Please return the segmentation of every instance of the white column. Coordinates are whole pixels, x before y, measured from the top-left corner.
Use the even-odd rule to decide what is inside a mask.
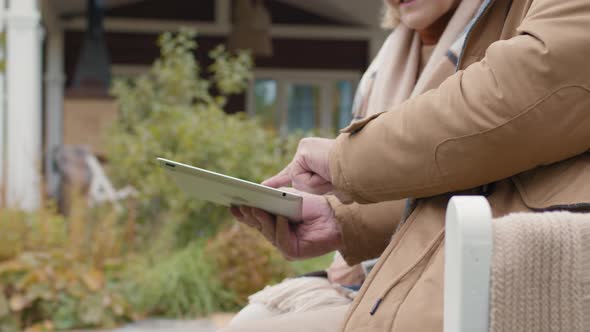
[[[0,73],[0,206],[4,204],[5,190],[5,139],[6,129],[5,131],[6,123],[6,102],[5,95],[6,97],[5,86],[5,67]],[[6,0],[0,0],[0,32],[5,32]],[[0,46],[0,61],[5,61],[6,57],[5,44]]]
[[[40,14],[36,0],[12,0],[6,17],[7,27],[7,91],[8,105],[7,110],[6,181],[6,202],[8,206],[21,208],[29,211],[38,208],[40,201],[41,143],[41,66],[40,59],[41,49],[40,28]]]
[[[65,79],[63,60],[64,60],[63,49],[63,31],[49,32],[47,42],[47,70],[44,81],[45,85],[45,100],[46,118],[45,131],[46,135],[45,152],[45,171],[48,188],[48,192],[53,195],[57,194],[59,183],[59,174],[54,166],[54,159],[56,150],[62,145],[63,139],[63,103]]]
[[[60,177],[54,164],[55,152],[63,143],[63,105],[65,78],[64,67],[64,33],[58,17],[53,8],[49,2],[43,2],[42,10],[44,23],[47,28],[46,49],[46,70],[44,79],[45,89],[45,142],[44,146],[45,174],[47,186],[47,192],[56,198],[59,193],[59,189]]]

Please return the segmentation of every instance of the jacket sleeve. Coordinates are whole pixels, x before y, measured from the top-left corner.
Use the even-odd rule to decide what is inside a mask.
[[[349,126],[348,133],[340,134],[330,154],[330,169],[334,187],[357,202],[368,203],[399,199],[406,197],[423,197],[472,188],[499,180],[539,166],[553,163],[588,151],[590,143],[590,0],[557,1],[553,0],[537,0],[532,3],[514,38],[495,42],[488,47],[482,59],[447,79],[439,88],[409,100],[395,109]]]
[[[335,196],[327,196],[328,201],[334,211],[337,220],[341,227],[343,241],[344,245],[340,252],[348,264],[352,266],[366,260],[379,257],[389,243],[394,232],[402,218],[405,207],[406,200],[391,201],[372,204],[361,205],[356,203],[350,204],[343,204]]]

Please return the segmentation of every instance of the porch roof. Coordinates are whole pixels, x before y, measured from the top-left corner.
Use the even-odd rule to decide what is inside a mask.
[[[366,26],[375,26],[379,24],[377,18],[383,1],[378,0],[362,1],[354,0],[272,0],[323,17],[337,21]],[[54,5],[59,14],[67,16],[85,13],[86,1],[76,0],[53,0]],[[146,1],[147,0],[103,0],[105,7],[112,9]]]

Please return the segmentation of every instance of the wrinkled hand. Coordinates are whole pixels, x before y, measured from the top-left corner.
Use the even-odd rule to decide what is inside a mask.
[[[315,257],[340,249],[342,245],[341,232],[340,227],[336,220],[332,209],[325,197],[312,194],[298,193],[303,196],[302,211],[302,220],[298,223],[289,222],[285,217],[275,216],[263,210],[243,206],[230,208],[232,215],[239,221],[260,231],[286,258],[291,260]]]
[[[329,154],[334,143],[334,139],[312,138],[305,138],[300,141],[295,155],[289,165],[276,175],[268,179],[261,184],[275,188],[292,186],[295,189],[309,193],[318,194],[324,194],[333,190],[329,167]]]

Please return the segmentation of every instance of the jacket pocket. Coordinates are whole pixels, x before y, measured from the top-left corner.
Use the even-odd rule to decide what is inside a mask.
[[[583,211],[590,210],[590,153],[587,152],[576,157],[554,164],[537,168],[533,170],[516,175],[512,179],[526,206],[531,209],[541,211],[560,210]]]
[[[393,325],[389,330],[393,332],[410,331],[416,332],[429,331],[443,331],[443,312],[444,302],[443,298],[444,288],[444,243],[440,243],[425,267],[401,304],[398,311]],[[415,318],[420,316],[420,320]]]
[[[385,112],[382,112],[374,114],[373,115],[364,119],[354,122],[346,127],[340,130],[341,133],[349,133],[353,134],[359,131],[368,123],[378,117]]]

